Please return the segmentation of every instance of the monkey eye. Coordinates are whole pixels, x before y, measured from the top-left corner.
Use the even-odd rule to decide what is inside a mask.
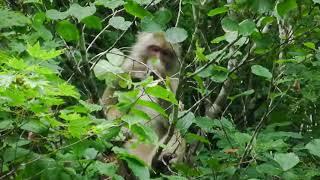
[[[158,53],[162,50],[157,46],[151,45],[153,46],[149,46],[149,50],[154,53]]]

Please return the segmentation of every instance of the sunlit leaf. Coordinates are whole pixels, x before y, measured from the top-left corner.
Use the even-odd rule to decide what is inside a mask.
[[[128,29],[132,23],[129,21],[124,21],[126,20],[122,17],[120,16],[116,16],[111,18],[110,17],[109,24],[112,26],[117,29],[124,30],[124,31]]]
[[[126,4],[125,3],[124,7],[126,11],[127,12],[132,15],[142,19],[143,17],[147,16],[151,16],[151,13],[142,7],[137,3],[131,0],[128,0]]]
[[[60,21],[56,26],[56,30],[60,36],[61,36],[67,41],[74,41],[79,39],[79,32],[76,26],[69,22],[70,21],[64,20],[62,21]]]
[[[168,41],[172,43],[179,43],[184,41],[188,36],[188,35],[187,31],[181,28],[174,27],[169,29],[165,32],[165,36]]]
[[[30,23],[30,22],[29,18],[25,17],[25,16],[18,12],[11,11],[4,9],[0,9],[0,29],[13,27],[14,26],[24,26]]]
[[[28,45],[27,50],[27,52],[33,57],[42,60],[47,60],[52,59],[62,54],[63,52],[63,50],[52,50],[48,51],[41,48],[39,42],[38,42],[32,46]]]
[[[297,165],[300,161],[298,156],[296,154],[292,153],[276,153],[274,157],[274,160],[279,164],[283,171],[286,171],[292,168]]]
[[[80,21],[86,17],[93,15],[96,11],[95,5],[94,7],[93,5],[89,6],[83,7],[76,3],[71,5],[67,12],[68,14],[75,17]]]
[[[98,30],[102,29],[102,25],[101,20],[99,17],[95,16],[89,16],[85,18],[80,21],[83,22],[86,26],[87,27],[92,29],[96,29]]]
[[[213,9],[208,12],[208,16],[212,17],[213,16],[220,14],[226,13],[228,10],[228,8],[226,7],[219,7],[214,9]]]
[[[102,5],[107,8],[109,8],[113,10],[125,4],[126,3],[122,0],[98,0],[94,2],[96,3],[94,4],[98,5]]]
[[[305,148],[309,150],[310,153],[316,156],[320,157],[320,139],[315,139],[313,140],[306,145]]]

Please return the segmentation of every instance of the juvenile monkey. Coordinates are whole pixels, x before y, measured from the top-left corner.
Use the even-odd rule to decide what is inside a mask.
[[[122,65],[122,69],[129,73],[133,79],[144,80],[148,74],[152,74],[156,79],[163,79],[167,77],[171,77],[171,90],[175,93],[178,83],[176,76],[180,68],[179,58],[180,50],[178,45],[169,43],[165,38],[163,33],[140,33],[137,38],[137,42],[132,47],[131,53]],[[144,107],[137,107],[141,110],[147,113],[152,120],[146,124],[154,130],[158,136],[160,143],[163,143],[167,136],[169,127],[169,120],[163,117],[154,111]],[[150,144],[140,144],[134,148],[133,145],[137,140],[136,138],[132,138],[125,143],[124,147],[131,153],[137,156],[150,166],[151,166],[153,158],[158,148],[158,146]],[[185,143],[181,137],[179,132],[177,130],[167,145],[171,148],[165,148],[160,158],[162,158],[170,153],[174,159],[169,159],[169,162],[176,161],[182,161],[184,151],[185,147]],[[105,106],[115,104],[114,99],[112,101],[114,89],[107,88],[102,98],[104,101]],[[166,110],[169,106],[168,102],[146,95],[142,95],[141,99],[154,102],[159,104]],[[111,108],[106,110],[106,115],[108,119],[114,119],[119,117],[122,115],[118,111]]]

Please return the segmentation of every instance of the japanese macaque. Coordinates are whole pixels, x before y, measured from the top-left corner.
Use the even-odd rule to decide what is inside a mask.
[[[179,72],[180,66],[179,58],[180,50],[178,45],[169,43],[165,38],[163,33],[140,33],[137,38],[137,42],[133,46],[129,56],[122,65],[122,69],[130,74],[133,79],[144,80],[148,75],[152,75],[158,79],[162,79],[170,78],[170,89],[175,93],[178,85],[178,81],[176,77]],[[163,150],[159,158],[159,162],[168,163],[183,161],[182,160],[185,148],[185,143],[177,129],[167,145]],[[137,139],[134,137],[125,142],[124,147],[131,153],[135,155],[145,162],[147,165],[152,166],[152,161],[159,147],[158,145],[148,144],[136,144]],[[145,124],[153,129],[158,136],[159,144],[162,144],[168,136],[169,123],[169,119],[165,118],[155,111],[152,110],[145,107],[136,107],[145,112],[152,120]],[[116,103],[116,102],[113,96],[114,89],[107,88],[104,93],[102,99],[106,109],[105,113],[108,119],[115,119],[121,117],[121,113],[109,106]],[[145,95],[141,95],[141,99],[157,103],[162,106],[163,109],[169,109],[170,104],[159,99]]]

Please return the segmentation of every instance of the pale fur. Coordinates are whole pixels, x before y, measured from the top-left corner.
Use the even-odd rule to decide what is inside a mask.
[[[178,80],[173,76],[178,73],[180,64],[178,60],[180,53],[180,47],[176,44],[170,44],[165,38],[163,33],[139,33],[137,37],[137,42],[132,47],[132,52],[122,65],[122,67],[125,71],[130,73],[133,78],[137,78],[142,80],[145,79],[150,70],[150,69],[163,78],[171,77],[171,88],[174,94],[178,85]],[[158,145],[148,144],[141,144],[136,146],[137,138],[133,138],[127,141],[124,146],[129,152],[135,155],[145,162],[147,165],[151,166],[152,160],[158,148]],[[152,120],[149,123],[145,124],[149,126],[157,133],[159,140],[159,144],[163,143],[168,135],[169,121],[158,113],[145,107],[137,107],[141,110],[147,113]],[[164,64],[160,63],[156,65],[149,63],[150,59],[147,49],[151,44],[174,52],[175,56],[169,59],[173,64],[172,68],[168,70],[169,69],[164,68]],[[174,135],[169,142],[167,148],[165,148],[160,158],[165,154],[175,153],[177,156],[173,161],[181,161],[183,157],[185,148],[185,143],[179,132],[175,131]],[[163,101],[146,95],[141,96],[142,100],[152,101],[158,103],[165,109],[167,109],[169,105],[168,103],[163,103]],[[112,119],[120,117],[121,113],[113,109],[110,109],[106,112],[108,119]],[[111,93],[107,87],[103,96],[103,99],[113,96],[114,89]],[[111,104],[104,104],[107,106]]]

